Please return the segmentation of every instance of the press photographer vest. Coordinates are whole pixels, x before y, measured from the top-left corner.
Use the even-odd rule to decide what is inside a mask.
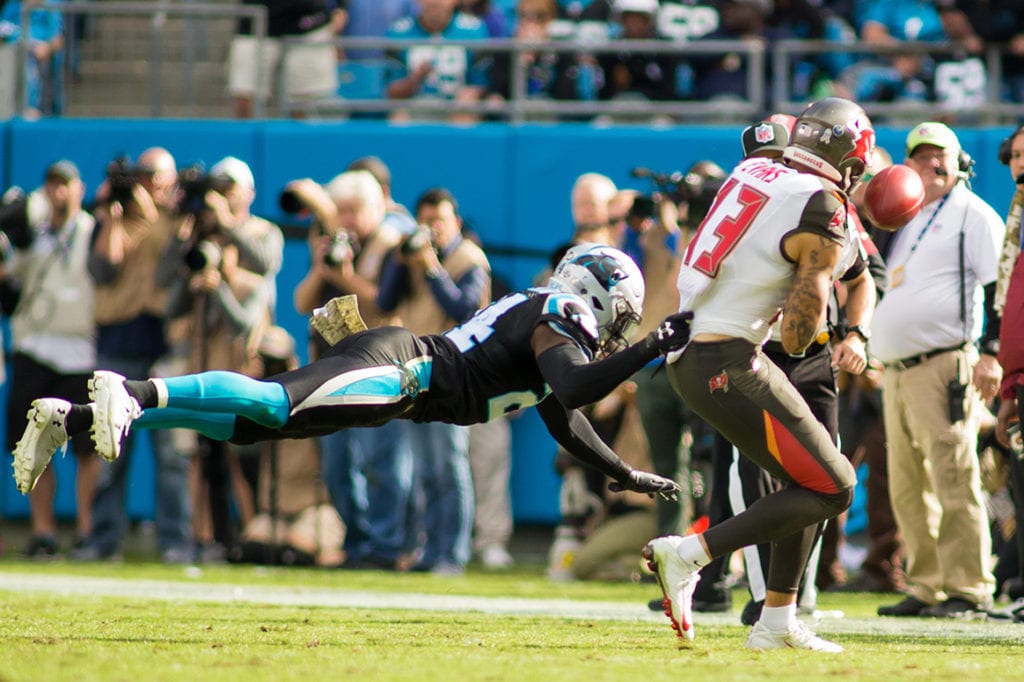
[[[410,277],[410,293],[401,301],[396,311],[403,326],[418,335],[439,334],[455,325],[457,321],[451,319],[436,300],[431,291],[429,281],[421,277]],[[442,266],[456,282],[474,266],[478,266],[489,272],[489,263],[483,251],[476,244],[464,239],[443,259]],[[481,308],[487,306],[490,301],[490,283],[483,288],[477,307]]]
[[[107,325],[127,322],[144,313],[163,318],[166,308],[166,290],[157,286],[156,275],[157,268],[171,234],[177,229],[177,220],[161,212],[159,219],[151,225],[138,217],[125,218],[124,225],[127,235],[124,258],[118,276],[112,283],[96,286],[95,322],[99,325]]]
[[[91,339],[95,336],[93,313],[94,303],[94,290],[88,268],[88,259],[91,237],[95,222],[89,214],[81,212],[76,216],[69,232],[62,232],[53,245],[52,251],[44,252],[37,250],[38,244],[26,251],[18,274],[22,285],[22,295],[11,317],[11,324],[15,348],[20,350],[19,341],[40,334]]]

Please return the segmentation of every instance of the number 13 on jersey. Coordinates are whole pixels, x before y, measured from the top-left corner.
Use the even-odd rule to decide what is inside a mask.
[[[684,260],[686,264],[711,278],[716,277],[722,262],[729,255],[752,224],[768,200],[768,196],[762,192],[731,177],[718,193],[708,213],[687,248]]]

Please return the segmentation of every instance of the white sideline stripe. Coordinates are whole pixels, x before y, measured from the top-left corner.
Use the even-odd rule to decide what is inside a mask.
[[[424,611],[473,612],[505,615],[656,623],[664,624],[669,634],[668,621],[662,613],[649,611],[643,598],[636,603],[523,598],[462,596],[445,594],[378,592],[337,589],[312,589],[272,586],[209,584],[180,581],[130,580],[62,575],[41,575],[0,571],[0,590],[15,593],[34,592],[69,596],[114,597],[171,601],[270,604],[282,606],[384,609]],[[1024,639],[1024,628],[1021,624],[934,619],[873,617],[869,618],[824,618],[814,629],[821,633],[870,635],[874,636],[955,637],[987,642],[1004,641],[1020,644]],[[694,613],[696,625],[742,626],[736,613]],[[15,612],[18,607],[15,595],[7,600]]]

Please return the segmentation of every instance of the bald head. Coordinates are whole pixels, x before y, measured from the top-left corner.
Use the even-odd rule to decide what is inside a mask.
[[[616,193],[617,189],[613,181],[606,176],[598,173],[585,173],[577,178],[571,193],[571,206],[573,221],[576,228],[607,225],[608,221],[608,205]]]
[[[161,147],[152,147],[142,152],[136,162],[139,183],[150,193],[157,205],[169,208],[175,205],[175,196],[174,189],[177,182],[176,161],[169,151]]]

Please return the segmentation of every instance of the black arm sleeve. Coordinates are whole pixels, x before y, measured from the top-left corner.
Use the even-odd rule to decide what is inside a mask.
[[[588,420],[578,410],[565,408],[554,395],[549,397],[539,403],[536,407],[548,430],[558,443],[576,459],[596,469],[617,481],[624,481],[633,469],[620,459],[612,449],[605,444],[597,434]]]
[[[657,350],[652,350],[642,341],[601,360],[590,363],[580,348],[573,343],[564,343],[545,350],[536,360],[542,376],[560,403],[569,409],[574,409],[600,400],[658,355]]]
[[[999,341],[1001,326],[1001,317],[994,307],[995,300],[996,282],[983,286],[984,298],[985,328],[979,343],[980,353],[997,356],[999,349]]]

